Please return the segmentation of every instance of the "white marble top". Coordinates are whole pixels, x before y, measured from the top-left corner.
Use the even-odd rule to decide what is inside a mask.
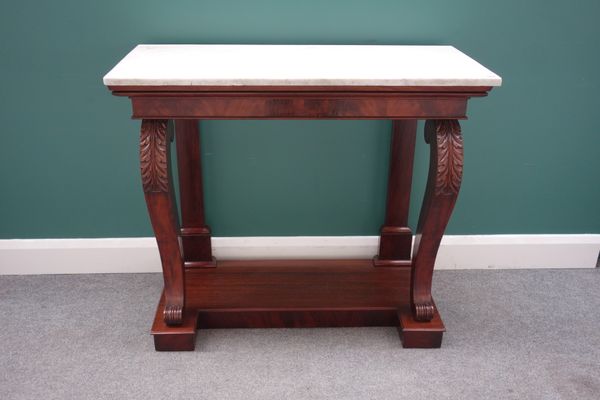
[[[276,85],[305,86],[501,86],[501,78],[497,75],[452,46],[343,45],[138,45],[103,78],[104,85],[117,86],[270,86]]]

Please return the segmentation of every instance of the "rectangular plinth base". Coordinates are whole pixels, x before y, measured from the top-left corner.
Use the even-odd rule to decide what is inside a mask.
[[[161,296],[152,329],[156,351],[181,351],[194,349],[197,328],[284,328],[387,326],[398,326],[404,347],[434,348],[440,347],[443,333],[445,329],[437,310],[431,322],[417,322],[412,319],[409,304],[410,267],[390,267],[374,268],[372,260],[246,260],[242,261],[219,261],[217,268],[186,270],[186,301],[182,326],[170,327],[163,322],[164,301]]]

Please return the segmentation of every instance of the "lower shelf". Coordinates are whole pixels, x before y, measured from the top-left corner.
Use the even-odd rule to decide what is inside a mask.
[[[281,328],[388,326],[397,326],[404,347],[434,348],[440,346],[445,329],[437,310],[431,322],[422,323],[412,320],[409,304],[410,268],[402,267],[373,267],[373,260],[245,260],[241,261],[219,261],[216,268],[186,269],[186,301],[182,326],[170,327],[163,323],[164,302],[162,296],[157,309],[152,330],[156,351],[194,350],[196,330],[200,328]]]

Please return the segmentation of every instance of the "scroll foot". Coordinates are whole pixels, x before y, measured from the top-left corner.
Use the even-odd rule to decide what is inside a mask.
[[[181,325],[183,321],[183,305],[166,305],[163,316],[165,322],[168,326],[172,326]]]
[[[425,302],[421,303],[417,303],[412,305],[413,311],[414,320],[423,322],[425,321],[429,321],[433,318],[434,312],[434,307],[433,302]]]

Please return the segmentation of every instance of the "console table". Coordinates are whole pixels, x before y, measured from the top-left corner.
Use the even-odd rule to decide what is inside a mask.
[[[140,156],[143,189],[162,264],[165,283],[152,328],[156,351],[194,350],[196,328],[341,327],[368,326],[398,326],[404,347],[440,347],[445,329],[431,294],[432,276],[437,252],[460,188],[463,169],[463,140],[458,120],[466,118],[467,101],[472,97],[485,97],[492,87],[501,85],[501,78],[452,46],[231,45],[138,45],[104,77],[104,83],[115,95],[131,98],[134,119],[141,119]],[[385,221],[381,229],[378,255],[371,259],[345,260],[215,260],[211,253],[211,231],[204,220],[200,141],[198,121],[204,119],[392,119],[391,151]],[[425,139],[430,147],[429,176],[413,244],[413,234],[407,224],[417,120],[425,120]],[[175,200],[169,148],[175,138],[180,196],[179,208]]]

